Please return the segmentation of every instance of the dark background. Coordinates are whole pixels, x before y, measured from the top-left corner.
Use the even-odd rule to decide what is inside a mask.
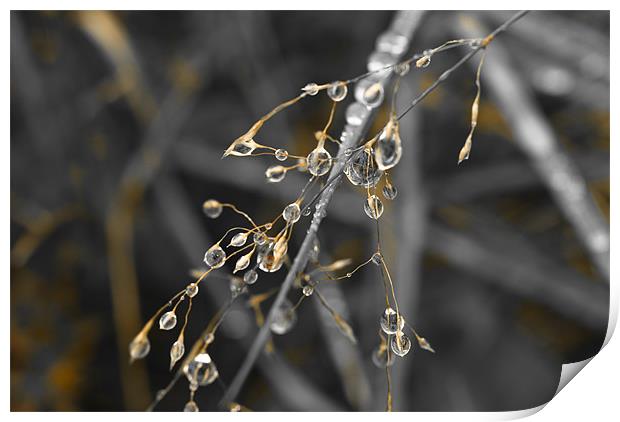
[[[294,95],[309,81],[324,82],[361,75],[378,35],[387,28],[394,12],[11,12],[11,410],[141,410],[169,380],[168,351],[174,334],[153,330],[149,358],[128,367],[127,344],[150,315],[190,280],[189,270],[200,265],[205,249],[239,220],[228,211],[214,221],[203,217],[200,204],[208,197],[234,203],[260,221],[270,221],[300,190],[304,179],[293,173],[278,185],[267,185],[262,176],[273,157],[219,159],[224,149],[266,111]],[[416,348],[393,366],[395,410],[517,410],[548,402],[557,387],[562,363],[585,359],[600,350],[606,327],[608,281],[592,262],[584,243],[513,134],[515,129],[495,100],[498,93],[483,83],[479,123],[470,160],[457,168],[455,159],[468,131],[471,102],[475,94],[473,66],[464,66],[402,121],[401,134],[406,155],[392,174],[400,193],[381,218],[385,256],[394,272],[400,308],[438,352],[434,355]],[[589,188],[587,198],[606,230],[609,217],[609,12],[532,12],[501,36],[488,52],[502,51],[522,91]],[[377,342],[377,319],[382,311],[382,287],[375,268],[365,268],[330,294],[333,305],[347,315],[360,342],[355,349],[321,319],[311,299],[301,305],[295,330],[275,339],[276,356],[260,360],[237,401],[254,410],[382,410],[385,406],[385,372],[372,366],[369,355]],[[337,191],[320,232],[322,260],[347,257],[362,263],[374,251],[374,225],[362,211],[363,193],[346,184]],[[313,132],[322,126],[330,108],[325,94],[298,103],[266,125],[259,140],[303,156],[313,147]],[[232,380],[256,331],[255,323],[241,300],[227,319],[210,351],[224,384]],[[229,266],[202,286],[187,329],[188,348],[227,295]],[[424,14],[409,51],[418,52],[458,37],[458,12],[432,12]],[[434,57],[430,67],[413,71],[404,79],[398,103],[404,105],[465,53],[456,49]],[[200,410],[215,410],[223,387],[217,382],[196,394]],[[181,410],[189,394],[183,379],[157,409]],[[489,29],[498,26],[510,12],[466,13]],[[283,281],[285,269],[271,275],[261,274],[253,292],[266,291]],[[289,249],[292,258],[303,236],[307,219],[301,221]],[[344,121],[342,106],[336,116],[333,133],[338,133]],[[383,126],[387,109],[382,108],[373,131]]]

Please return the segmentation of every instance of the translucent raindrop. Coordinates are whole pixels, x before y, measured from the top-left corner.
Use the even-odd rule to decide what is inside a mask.
[[[307,297],[311,296],[313,294],[314,290],[313,286],[309,285],[305,285],[302,290],[303,294]]]
[[[277,271],[282,267],[284,260],[283,258],[286,253],[287,246],[285,242],[283,245],[284,249],[276,252],[275,246],[272,242],[270,245],[266,246],[260,250],[257,256],[258,267],[265,272],[273,272]]]
[[[388,350],[385,345],[381,346],[381,345],[373,350],[372,355],[372,360],[373,364],[379,368],[385,368],[388,366],[392,366],[394,362],[393,355],[388,354]]]
[[[339,102],[343,100],[346,96],[348,92],[348,88],[347,85],[340,81],[336,81],[331,83],[327,91],[328,96],[334,101]]]
[[[374,149],[375,161],[379,170],[387,170],[397,165],[401,158],[402,154],[402,145],[399,133],[399,124],[397,119],[391,119],[386,126],[377,140]]]
[[[253,240],[255,244],[260,246],[266,243],[267,241],[267,235],[263,232],[259,231],[255,233],[253,237]]]
[[[258,273],[254,270],[248,270],[244,275],[243,280],[246,284],[250,285],[255,283],[256,282],[258,277]]]
[[[170,330],[174,328],[176,326],[177,320],[176,314],[172,311],[168,311],[161,316],[159,321],[159,325],[160,329],[165,330]]]
[[[196,296],[199,290],[199,288],[197,284],[195,283],[191,283],[187,285],[185,292],[186,295],[191,298]]]
[[[292,305],[291,302],[285,299],[280,306],[276,309],[272,320],[270,326],[271,331],[276,334],[280,335],[285,334],[291,330],[295,323],[297,319],[297,317]]]
[[[363,150],[355,155],[345,167],[344,172],[351,183],[356,186],[373,187],[377,184],[384,172],[378,169],[370,150]]]
[[[366,198],[364,205],[364,210],[367,215],[372,219],[376,219],[380,218],[383,212],[383,205],[380,199],[376,195],[372,195]]]
[[[353,149],[351,148],[347,148],[346,150],[345,148],[344,154],[346,157],[350,157],[353,153]]]
[[[426,51],[425,51],[423,56],[416,61],[416,67],[419,68],[425,68],[429,66],[431,62],[431,54]]]
[[[289,155],[287,151],[283,149],[277,149],[274,154],[276,159],[280,161],[284,161],[288,158],[288,154]]]
[[[320,146],[312,151],[306,158],[308,170],[312,175],[317,176],[321,176],[327,173],[330,169],[332,165],[332,158],[329,152],[324,148]]]
[[[391,348],[394,353],[399,356],[402,357],[408,354],[411,348],[411,341],[407,335],[401,332],[399,332],[391,338]]]
[[[282,213],[284,220],[290,223],[294,223],[298,221],[300,218],[300,209],[299,205],[295,202],[290,204],[285,207]]]
[[[184,412],[199,412],[199,408],[195,401],[191,400],[187,402],[184,407]]]
[[[382,329],[384,333],[392,335],[399,331],[403,328],[405,323],[404,319],[401,315],[397,324],[397,315],[396,311],[389,307],[385,309],[385,310],[380,319],[381,330]]]
[[[184,344],[182,340],[177,340],[172,346],[170,350],[170,367],[172,370],[172,368],[178,360],[179,361],[184,354],[185,350]]]
[[[307,206],[303,208],[302,213],[303,216],[309,216],[311,214],[312,210],[313,209],[309,206]]]
[[[245,233],[238,233],[233,236],[230,242],[230,246],[238,247],[242,246],[246,243],[249,233],[247,232],[243,232]]]
[[[184,366],[183,370],[190,384],[195,384],[199,386],[204,386],[213,383],[217,378],[219,374],[216,366],[207,353],[200,353],[190,362]]]
[[[212,199],[208,200],[203,203],[203,210],[206,215],[210,218],[214,219],[220,216],[222,212],[223,208],[221,203],[219,201]]]
[[[364,105],[371,108],[375,108],[379,106],[383,101],[384,97],[384,89],[381,83],[376,82],[370,79],[366,79],[359,82],[355,89],[355,95],[356,99]]]
[[[302,91],[312,96],[316,95],[319,91],[319,86],[315,83],[308,83],[307,85],[302,88]]]
[[[382,189],[382,193],[385,198],[389,200],[393,200],[396,198],[398,191],[396,187],[391,184],[386,183]]]
[[[147,356],[150,350],[150,342],[145,334],[139,333],[132,341],[129,346],[129,352],[131,360],[141,359]]]
[[[393,69],[395,74],[402,77],[408,74],[410,70],[410,66],[409,62],[402,62],[397,64],[396,64]]]
[[[223,266],[225,262],[226,258],[226,254],[223,249],[218,245],[220,244],[215,244],[205,253],[204,257],[204,261],[209,267],[214,268],[219,268]]]
[[[286,167],[279,165],[275,165],[268,168],[265,172],[265,177],[267,178],[268,182],[275,183],[282,181],[286,175],[287,171]]]
[[[247,288],[244,279],[243,279],[239,277],[233,276],[231,277],[230,278],[230,283],[229,285],[231,294],[233,298],[245,292]]]
[[[375,252],[372,257],[371,259],[372,263],[378,266],[381,266],[382,264],[383,259],[381,253],[379,252]]]

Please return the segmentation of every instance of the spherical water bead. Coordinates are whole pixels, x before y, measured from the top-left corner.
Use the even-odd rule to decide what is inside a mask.
[[[371,258],[372,263],[378,266],[381,266],[383,261],[383,258],[380,252],[375,252]]]
[[[376,219],[380,218],[383,212],[383,205],[380,199],[376,195],[372,195],[367,198],[364,204],[364,210],[367,215],[372,219]]]
[[[302,88],[302,91],[312,96],[316,95],[319,91],[319,86],[315,83],[308,83],[307,85]]]
[[[298,221],[300,218],[301,213],[299,205],[295,202],[290,204],[285,207],[282,213],[284,220],[290,223],[294,223]]]
[[[373,155],[368,151],[361,151],[351,158],[349,162],[345,167],[344,172],[351,183],[356,186],[370,187],[374,187],[382,177],[383,173],[376,165]]]
[[[410,69],[410,65],[409,62],[403,62],[395,65],[393,69],[394,69],[394,73],[401,77],[404,76],[409,73]]]
[[[394,353],[399,356],[402,357],[409,353],[411,346],[411,341],[407,335],[399,331],[395,336],[392,337],[391,342],[391,348]]]
[[[246,285],[244,281],[245,280],[239,277],[233,276],[231,277],[230,278],[230,283],[229,285],[231,294],[233,298],[243,293],[247,290]]]
[[[199,408],[195,401],[191,400],[185,404],[183,412],[199,412]]]
[[[266,243],[267,241],[267,237],[265,233],[260,231],[258,232],[256,232],[253,237],[253,240],[256,245],[260,246]]]
[[[396,311],[389,307],[385,309],[385,310],[380,319],[381,330],[382,329],[384,333],[392,335],[401,330],[404,326],[404,319],[401,315],[397,324],[397,315]]]
[[[314,290],[313,286],[309,285],[305,285],[302,290],[303,294],[307,297],[311,296],[313,294]]]
[[[284,161],[288,158],[288,154],[289,155],[287,151],[283,149],[277,149],[274,154],[276,159],[280,161]]]
[[[398,192],[396,187],[390,184],[385,184],[382,190],[382,193],[385,198],[389,200],[394,200],[396,197]]]
[[[315,176],[321,176],[325,174],[330,170],[332,163],[332,158],[329,152],[325,148],[321,147],[317,147],[309,154],[306,159],[309,172]]]
[[[258,277],[258,273],[254,270],[248,270],[244,275],[243,280],[246,284],[250,285],[255,283],[256,282]]]
[[[184,355],[185,349],[183,341],[181,341],[177,340],[172,346],[170,350],[170,366],[171,370],[172,368],[176,362],[180,360],[183,355]]]
[[[233,236],[230,242],[231,247],[232,246],[237,247],[243,246],[246,242],[249,234],[250,233],[247,232],[243,233],[238,233]]]
[[[196,296],[199,290],[199,288],[197,284],[195,283],[190,283],[186,288],[185,293],[188,297],[192,298]]]
[[[140,332],[132,341],[129,346],[129,351],[130,357],[132,361],[134,360],[141,359],[147,356],[150,350],[150,342],[147,336]]]
[[[311,214],[312,210],[313,209],[309,206],[307,206],[303,208],[302,213],[303,216],[309,216]]]
[[[279,257],[276,257],[276,253],[273,244],[268,245],[270,246],[264,248],[263,250],[259,250],[257,257],[258,266],[262,271],[267,272],[274,272],[279,270],[282,266],[284,261],[283,257],[286,253],[287,246],[285,245],[285,249]]]
[[[203,210],[206,215],[210,218],[214,219],[220,216],[223,210],[223,206],[219,201],[212,199],[203,202]]]
[[[345,148],[344,154],[346,157],[350,157],[353,153],[353,148],[347,148],[346,150]]]
[[[161,316],[159,321],[159,325],[160,329],[165,330],[170,330],[174,328],[176,326],[177,320],[176,314],[172,311],[168,311]]]
[[[379,170],[387,170],[397,165],[401,158],[402,154],[402,144],[399,132],[399,127],[398,120],[392,119],[386,126],[379,137],[375,145],[374,150],[375,161]]]
[[[286,175],[287,171],[286,167],[278,165],[275,165],[268,168],[265,172],[265,176],[268,182],[273,183],[277,183],[283,180]]]
[[[204,257],[204,261],[209,267],[214,268],[219,268],[223,266],[225,262],[226,258],[226,254],[223,249],[218,245],[220,244],[215,244],[206,252]]]
[[[432,53],[428,50],[423,53],[423,56],[416,61],[416,67],[419,68],[425,68],[429,66],[431,62],[431,57]]]
[[[387,348],[379,346],[373,350],[372,355],[372,360],[373,364],[379,368],[383,369],[389,366],[392,366],[394,362],[393,355],[389,354]]]
[[[338,102],[343,101],[346,96],[348,92],[348,88],[347,85],[340,81],[332,82],[327,90],[328,95],[333,101]]]
[[[360,102],[355,102],[350,104],[347,108],[345,115],[346,121],[348,125],[355,126],[360,126],[366,119],[370,112],[366,106]]]
[[[199,386],[204,386],[213,383],[217,378],[219,374],[216,366],[207,353],[200,353],[190,362],[184,366],[183,370],[190,384],[195,384]]]
[[[295,323],[297,319],[296,314],[290,301],[284,300],[280,306],[276,310],[270,325],[270,328],[273,333],[281,335],[285,334],[291,330]]]
[[[384,97],[384,89],[382,84],[369,79],[366,79],[359,82],[355,89],[355,96],[357,100],[367,107],[371,108],[375,108],[379,106],[383,101]]]

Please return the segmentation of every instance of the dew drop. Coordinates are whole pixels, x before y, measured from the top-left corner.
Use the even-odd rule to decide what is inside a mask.
[[[200,386],[204,386],[213,383],[217,378],[219,374],[217,368],[211,359],[208,353],[200,353],[191,361],[184,366],[183,371],[189,382]]]
[[[226,254],[223,249],[218,245],[220,244],[215,244],[205,253],[204,257],[204,261],[209,267],[214,268],[219,268],[223,266],[225,262],[226,258]]]
[[[304,92],[312,96],[316,95],[319,91],[319,88],[317,84],[315,83],[309,83],[303,87],[302,90]]]
[[[410,69],[410,65],[407,61],[396,64],[394,67],[394,73],[401,77],[406,75],[409,73]]]
[[[307,297],[311,296],[313,294],[314,290],[313,286],[309,285],[305,285],[302,290],[303,294]]]
[[[267,241],[267,237],[265,233],[260,231],[257,231],[253,236],[253,240],[256,245],[260,246],[266,243]]]
[[[311,214],[312,210],[312,208],[308,206],[307,206],[303,208],[302,213],[303,216],[309,216]]]
[[[288,158],[288,154],[289,155],[287,151],[283,149],[277,149],[274,154],[276,159],[279,161],[284,161]]]
[[[190,283],[186,288],[185,292],[188,297],[192,298],[196,296],[199,290],[199,288],[197,284],[195,283]]]
[[[381,253],[379,252],[375,252],[372,257],[371,259],[372,263],[378,266],[381,266],[382,264],[383,259]]]
[[[185,404],[183,412],[199,412],[199,408],[195,401],[191,400]]]
[[[346,96],[348,92],[348,88],[347,85],[340,81],[336,81],[331,83],[327,91],[329,98],[336,102],[343,101]]]
[[[287,168],[283,166],[279,165],[275,165],[268,168],[265,172],[265,176],[268,182],[273,183],[277,183],[283,180],[287,172]]]
[[[298,221],[300,218],[300,209],[299,205],[295,202],[286,206],[283,211],[282,214],[284,220],[290,223],[294,223]]]
[[[172,346],[170,350],[170,369],[172,369],[176,362],[179,361],[184,354],[185,350],[184,344],[182,340],[177,340]]]
[[[356,186],[373,187],[377,184],[384,172],[378,169],[373,156],[370,150],[363,150],[351,159],[344,169],[344,173],[352,184]]]
[[[317,176],[321,176],[327,173],[330,169],[332,165],[332,158],[329,152],[324,148],[319,146],[312,151],[307,157],[306,159],[308,170],[312,175]]]
[[[389,200],[393,200],[396,198],[398,191],[396,187],[391,184],[385,184],[382,190],[382,193],[385,198]]]
[[[293,306],[291,302],[287,300],[284,300],[277,309],[276,309],[272,320],[270,326],[271,331],[276,334],[281,335],[285,334],[291,330],[295,323],[297,319],[296,313],[293,309]]]
[[[145,334],[139,333],[132,341],[129,346],[129,351],[130,357],[132,361],[143,358],[147,356],[150,350],[150,342]]]
[[[372,195],[366,198],[364,205],[364,210],[367,215],[372,219],[376,219],[380,218],[383,212],[383,205],[380,199],[376,195]]]
[[[392,337],[391,342],[391,348],[394,353],[399,356],[402,357],[408,354],[411,348],[411,341],[407,335],[399,331],[396,335]]]
[[[230,242],[230,246],[238,247],[242,246],[246,243],[249,232],[245,232],[243,233],[238,233],[233,236]]]
[[[383,101],[384,97],[384,89],[381,83],[376,82],[370,79],[366,79],[359,82],[355,89],[355,95],[356,99],[364,105],[371,108],[375,108],[379,106]]]
[[[172,311],[168,311],[161,316],[159,321],[159,325],[160,329],[165,330],[170,330],[174,328],[176,326],[177,320],[176,314]]]
[[[210,218],[215,219],[221,215],[223,209],[222,205],[219,201],[212,199],[203,202],[203,212]]]
[[[244,275],[243,280],[246,284],[250,285],[254,284],[257,280],[258,276],[258,273],[254,270],[248,270]]]
[[[398,120],[393,118],[388,123],[383,130],[377,141],[374,149],[375,161],[379,170],[387,170],[394,167],[400,161],[402,154],[402,145],[399,133],[399,125]]]
[[[385,310],[380,319],[381,328],[383,332],[390,335],[394,334],[403,328],[405,323],[404,319],[401,315],[397,324],[397,315],[396,311],[389,307],[385,309]]]

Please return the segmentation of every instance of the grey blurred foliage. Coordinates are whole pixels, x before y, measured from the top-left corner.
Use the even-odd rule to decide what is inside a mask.
[[[200,206],[207,197],[231,202],[261,221],[271,220],[306,182],[297,172],[278,185],[267,185],[262,177],[271,157],[220,159],[223,150],[265,112],[296,93],[304,84],[349,78],[365,72],[367,56],[394,14],[388,11],[157,12],[34,12],[11,12],[11,410],[144,410],[157,390],[169,383],[168,348],[174,338],[166,333],[151,334],[152,350],[147,360],[128,367],[127,344],[143,322],[171,295],[190,280],[189,271],[199,265],[206,248],[239,220],[226,212],[217,220],[206,220]],[[546,12],[530,13],[490,45],[483,74],[480,117],[470,160],[456,167],[456,157],[468,132],[475,69],[465,65],[401,122],[404,156],[392,176],[400,194],[381,218],[385,256],[395,276],[399,301],[410,321],[434,345],[435,355],[416,349],[393,366],[395,410],[426,411],[527,409],[550,400],[558,384],[561,364],[586,359],[600,350],[608,315],[609,164],[609,12]],[[318,307],[303,304],[295,330],[274,340],[276,354],[261,357],[237,401],[255,411],[381,410],[385,407],[386,373],[374,367],[369,356],[377,341],[377,321],[384,305],[376,269],[367,267],[326,296],[347,315],[358,340],[357,348],[340,343]],[[347,257],[362,263],[374,250],[375,226],[362,212],[363,195],[349,185],[339,187],[319,234],[323,260]],[[299,154],[307,152],[330,107],[326,98],[319,96],[294,106],[262,128],[261,140]],[[482,34],[506,20],[510,12],[425,12],[413,39],[411,54],[483,27]],[[243,303],[238,303],[210,352],[217,363],[223,384],[231,381],[258,330]],[[200,291],[186,335],[192,342],[229,294],[227,280],[212,278]],[[403,107],[465,53],[456,48],[433,59],[431,67],[411,72],[404,80],[397,103]],[[214,384],[196,396],[201,410],[216,410],[225,385]],[[188,397],[183,380],[156,409],[178,412]],[[261,278],[256,291],[267,291],[283,281],[284,270]],[[553,155],[537,156],[540,137],[553,145]],[[306,231],[299,227],[288,250],[293,256]],[[343,106],[336,115],[335,129],[343,127]],[[381,109],[374,130],[383,125],[387,109]],[[355,366],[354,377],[344,369],[349,361]]]

